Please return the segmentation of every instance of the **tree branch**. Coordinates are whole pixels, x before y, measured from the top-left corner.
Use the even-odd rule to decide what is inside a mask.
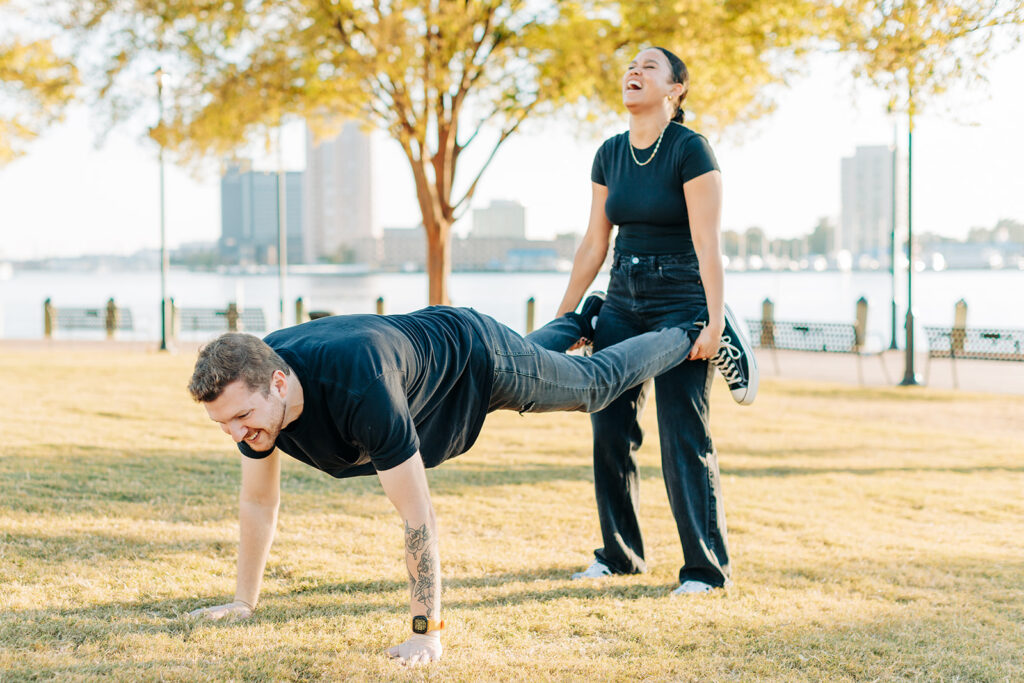
[[[534,107],[540,100],[538,95],[530,104],[523,108],[512,124],[502,132],[485,162],[479,170],[476,176],[461,199],[452,206],[453,215],[469,200],[471,199],[480,180],[483,174],[489,166],[501,145],[514,133],[519,126],[527,117]],[[459,217],[463,214],[459,212]]]

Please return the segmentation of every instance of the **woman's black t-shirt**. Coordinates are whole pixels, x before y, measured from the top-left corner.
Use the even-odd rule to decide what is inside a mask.
[[[638,254],[694,254],[683,184],[710,171],[719,169],[714,153],[705,137],[680,124],[672,122],[667,127],[657,153],[649,164],[640,167],[632,158],[628,131],[607,139],[595,154],[591,177],[594,182],[607,187],[609,192],[605,207],[606,215],[611,223],[620,227],[615,245],[618,250]],[[650,158],[656,145],[634,152],[641,163]]]

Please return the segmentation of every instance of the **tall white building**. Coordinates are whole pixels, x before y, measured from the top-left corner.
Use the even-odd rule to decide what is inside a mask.
[[[840,229],[836,241],[837,248],[848,252],[855,258],[864,255],[877,259],[882,263],[888,263],[891,233],[893,225],[893,205],[894,193],[893,178],[894,150],[888,146],[879,145],[875,146],[858,146],[853,157],[843,158],[841,164],[841,212]]]
[[[485,208],[473,210],[473,227],[471,233],[471,238],[490,238],[525,239],[525,207],[516,200],[492,200],[489,206]]]
[[[357,122],[348,121],[336,136],[317,141],[307,128],[306,158],[307,162],[304,191],[304,253],[306,262],[313,263],[323,260],[353,260],[365,263],[373,258],[377,235],[374,230],[372,208],[371,140],[369,135],[361,130]]]

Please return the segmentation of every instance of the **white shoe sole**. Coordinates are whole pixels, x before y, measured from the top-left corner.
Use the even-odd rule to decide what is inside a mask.
[[[750,405],[755,401],[759,386],[759,373],[756,356],[749,338],[749,330],[744,329],[745,325],[732,311],[726,303],[725,306],[726,314],[735,324],[731,326],[734,328],[748,359],[748,384],[742,397],[738,398],[733,394],[734,398],[739,405]]]

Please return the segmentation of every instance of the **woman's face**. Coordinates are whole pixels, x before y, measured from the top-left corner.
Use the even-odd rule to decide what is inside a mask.
[[[628,66],[622,80],[622,93],[623,101],[627,108],[631,109],[665,103],[670,99],[674,101],[682,92],[682,85],[675,82],[668,60],[662,52],[654,47],[639,52]]]

